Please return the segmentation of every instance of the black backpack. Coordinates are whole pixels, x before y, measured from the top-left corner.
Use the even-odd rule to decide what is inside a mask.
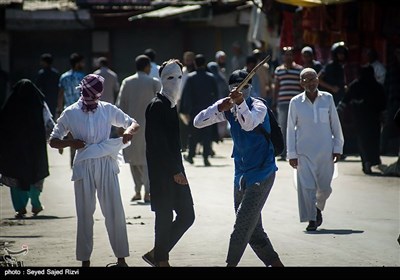
[[[262,134],[263,134],[267,141],[271,140],[272,143],[274,148],[274,155],[277,156],[281,155],[284,150],[284,140],[282,132],[280,127],[272,111],[268,106],[266,100],[260,97],[258,97],[254,98],[260,100],[266,105],[270,123],[271,131],[271,133],[268,133],[263,126],[261,122],[257,127],[253,130]]]

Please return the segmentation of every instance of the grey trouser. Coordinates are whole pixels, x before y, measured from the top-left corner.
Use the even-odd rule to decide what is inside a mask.
[[[271,190],[275,177],[275,173],[272,173],[266,180],[247,187],[235,188],[234,193],[234,200],[236,215],[236,220],[234,225],[234,229],[231,235],[227,259],[226,261],[228,265],[235,266],[238,264],[248,243],[260,260],[267,266],[279,258],[262,226],[261,211]]]
[[[287,138],[286,140],[287,130],[287,124],[288,116],[289,104],[287,103],[283,103],[285,104],[278,104],[277,107],[278,119],[278,123],[281,128],[285,145],[284,148],[283,153],[282,151],[281,157],[285,157],[286,158],[287,151],[286,144]]]
[[[135,185],[135,189],[136,193],[140,193],[142,188],[142,185],[144,185],[146,195],[150,193],[150,188],[148,176],[148,170],[147,165],[136,165],[130,164],[130,167],[133,178]]]

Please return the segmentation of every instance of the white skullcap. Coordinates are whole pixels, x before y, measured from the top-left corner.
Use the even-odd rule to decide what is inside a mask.
[[[216,52],[215,57],[217,59],[218,59],[222,56],[226,56],[225,52],[224,52],[220,50],[221,51]]]
[[[305,47],[301,50],[301,52],[302,54],[306,52],[308,52],[312,54],[313,54],[313,51],[311,47],[307,46]]]

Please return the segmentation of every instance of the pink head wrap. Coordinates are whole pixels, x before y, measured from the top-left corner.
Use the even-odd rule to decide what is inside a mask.
[[[103,87],[104,77],[94,74],[90,74],[85,76],[82,80],[77,88],[81,90],[81,99],[83,103],[82,109],[85,113],[91,111],[94,112],[97,108],[99,100],[103,91]]]

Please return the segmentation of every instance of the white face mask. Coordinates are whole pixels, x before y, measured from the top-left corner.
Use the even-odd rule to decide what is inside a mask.
[[[166,65],[163,69],[161,75],[161,84],[162,82],[161,94],[168,98],[168,99],[171,103],[171,108],[175,107],[177,103],[179,97],[182,80],[182,72],[180,67],[177,63],[173,62]]]
[[[244,100],[246,100],[250,97],[252,86],[249,84],[247,84],[241,91],[241,92],[243,95]],[[229,86],[229,90],[232,90],[240,84],[232,84],[230,85]]]

